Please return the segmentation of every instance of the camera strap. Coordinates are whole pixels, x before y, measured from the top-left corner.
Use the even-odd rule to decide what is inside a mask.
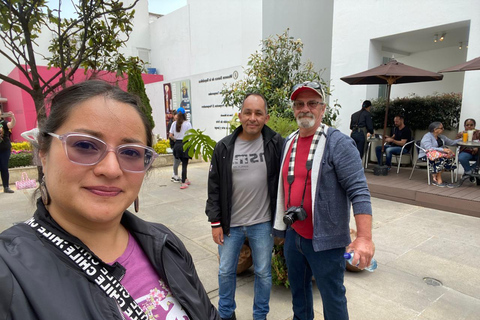
[[[326,136],[324,130],[324,125],[320,125],[317,129],[312,140],[306,164],[307,174],[305,179],[305,183],[300,207],[304,208],[303,207],[304,200],[308,178],[309,171],[312,169],[313,158],[318,144],[322,135]],[[288,198],[287,207],[290,207],[290,203],[291,187],[295,179],[294,173],[297,144],[299,133],[298,133],[292,138],[294,139],[293,144],[291,151],[287,179],[289,186],[289,191]]]
[[[141,308],[123,285],[103,266],[101,266],[101,262],[89,252],[80,246],[69,242],[65,240],[56,234],[49,228],[41,224],[33,217],[24,223],[28,225],[44,238],[48,240],[52,245],[74,262],[77,267],[83,271],[88,279],[93,282],[110,298],[114,299],[121,310],[132,319],[144,320],[149,319],[147,315]]]

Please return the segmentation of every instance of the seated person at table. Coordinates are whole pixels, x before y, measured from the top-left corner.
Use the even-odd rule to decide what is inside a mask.
[[[454,146],[458,140],[452,140],[440,133],[444,131],[443,123],[439,122],[434,122],[429,125],[427,133],[423,137],[421,141],[421,149],[420,147],[418,158],[423,161],[427,161],[426,152],[433,150],[441,152],[444,156],[441,157],[432,161],[428,160],[430,163],[430,168],[432,175],[432,184],[439,187],[444,187],[447,185],[442,181],[442,177],[441,175],[444,170],[452,170],[456,168],[455,163],[454,152],[445,146]]]
[[[479,154],[479,148],[471,148],[461,147],[460,152],[458,156],[458,160],[464,169],[464,174],[470,174],[473,172],[473,168],[469,162],[472,161],[477,161]],[[480,140],[480,130],[475,129],[476,123],[477,122],[473,119],[470,118],[465,120],[464,125],[465,130],[457,134],[456,139],[462,139],[464,133],[470,130],[473,130],[473,140]]]
[[[391,169],[391,161],[393,155],[400,155],[403,146],[412,139],[412,133],[410,129],[404,124],[404,117],[401,115],[396,115],[394,118],[394,125],[395,125],[392,136],[386,136],[384,140],[388,143],[384,147],[384,151],[386,155],[386,165]],[[379,165],[383,165],[383,159],[382,146],[377,146],[375,151],[376,151],[377,160]],[[408,145],[403,151],[403,153],[407,153],[410,151],[411,145]]]

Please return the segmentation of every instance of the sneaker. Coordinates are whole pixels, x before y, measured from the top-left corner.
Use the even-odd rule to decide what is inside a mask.
[[[187,185],[190,185],[191,183],[187,178],[185,182]]]
[[[181,179],[177,177],[172,177],[171,180],[171,182],[177,183],[181,182]]]
[[[447,184],[445,182],[439,183],[435,181],[432,181],[432,185],[439,187],[446,187]]]
[[[184,183],[182,183],[180,187],[180,189],[184,189],[188,188],[188,184]]]
[[[11,188],[7,187],[8,188],[4,188],[4,193],[14,193],[14,192]]]

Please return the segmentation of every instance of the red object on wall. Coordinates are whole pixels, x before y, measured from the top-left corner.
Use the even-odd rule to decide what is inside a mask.
[[[11,142],[17,142],[26,141],[20,136],[21,133],[32,129],[37,126],[36,119],[36,112],[34,102],[30,95],[20,88],[4,81],[0,85],[0,94],[2,98],[6,98],[7,102],[3,104],[3,111],[11,111],[15,114],[16,124],[12,131]],[[120,88],[126,91],[128,83],[128,77],[122,78],[117,76],[113,73],[101,72],[96,75],[96,78],[104,80],[113,84],[117,83]],[[38,67],[39,74],[44,79],[50,79],[58,72],[59,68]],[[84,81],[92,75],[91,70],[85,74],[84,69],[79,69],[75,74],[72,84]],[[17,67],[9,75],[9,77],[29,86],[29,82]],[[145,84],[163,81],[163,75],[146,74],[142,74],[142,78]]]

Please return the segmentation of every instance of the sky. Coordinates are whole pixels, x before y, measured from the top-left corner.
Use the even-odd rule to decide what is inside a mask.
[[[164,15],[176,10],[186,5],[187,5],[187,0],[148,0],[149,6],[149,12],[154,13],[160,14]]]
[[[155,13],[164,15],[176,10],[186,5],[187,5],[187,0],[148,0],[149,6],[149,12]],[[74,10],[73,9],[72,0],[66,0],[62,0],[62,16],[68,18],[72,18]],[[51,3],[51,9],[58,8],[59,0],[50,0],[49,3]],[[73,0],[75,3],[79,0]]]

